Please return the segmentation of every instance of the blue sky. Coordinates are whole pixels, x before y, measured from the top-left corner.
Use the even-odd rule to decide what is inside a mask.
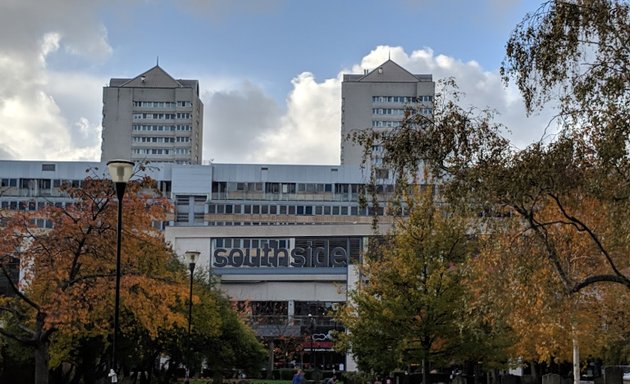
[[[502,121],[511,128],[514,143],[521,146],[540,137],[546,117],[525,118],[517,91],[500,83],[498,72],[509,33],[527,12],[533,11],[541,4],[530,0],[399,0],[379,1],[303,0],[112,0],[108,1],[60,0],[3,0],[0,6],[0,69],[5,75],[0,84],[0,159],[98,160],[100,156],[100,122],[102,87],[112,77],[133,77],[154,66],[158,56],[160,65],[175,78],[199,78],[205,107],[204,159],[219,162],[338,163],[340,112],[340,80],[343,73],[357,73],[374,68],[389,57],[414,73],[432,73],[436,79],[454,75],[467,95],[466,103],[495,108],[501,112]]]

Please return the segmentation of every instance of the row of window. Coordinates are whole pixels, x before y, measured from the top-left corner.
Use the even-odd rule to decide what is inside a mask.
[[[311,318],[321,324],[323,321],[327,321],[332,318],[331,315],[343,302],[304,301],[293,301],[293,316],[303,318],[307,321],[306,325],[310,326]],[[237,311],[253,316],[289,316],[289,301],[238,301],[233,303]]]
[[[192,131],[192,126],[188,124],[168,125],[155,125],[134,124],[132,127],[133,131]]]
[[[351,206],[327,205],[280,205],[274,204],[270,205],[264,204],[216,204],[212,203],[208,205],[208,214],[259,214],[282,215],[332,215],[336,216],[341,215],[363,216],[367,214],[368,208],[361,208],[357,205]]]
[[[375,128],[396,128],[401,126],[401,122],[399,121],[390,121],[376,120],[372,120],[372,127]]]
[[[133,119],[136,120],[148,119],[163,120],[186,119],[192,119],[192,113],[183,112],[181,113],[133,113]]]
[[[253,248],[269,248],[273,249],[282,248],[287,248],[289,243],[289,239],[263,239],[241,238],[218,238],[213,240],[215,248],[238,248],[242,249]]]
[[[191,151],[189,148],[134,148],[131,152],[135,155],[190,155]]]
[[[289,194],[298,193],[320,193],[333,192],[336,194],[358,193],[364,189],[364,184],[348,184],[302,183],[291,183],[269,182],[262,183],[258,182],[220,182],[216,181],[211,184],[213,192],[250,192],[283,193]]]
[[[404,116],[406,111],[413,112],[409,109],[393,108],[372,108],[372,115],[383,115],[400,116]],[[432,108],[417,108],[416,112],[426,115],[430,115],[434,112]]]
[[[272,221],[265,221],[257,222],[245,221],[241,222],[233,221],[205,221],[203,217],[195,218],[195,220],[191,223],[200,225],[213,227],[234,226],[236,227],[241,226],[280,226],[313,225],[324,225],[330,223],[322,222],[296,222],[292,221],[288,222]],[[182,218],[181,220],[179,216],[177,218],[177,224],[174,225],[176,226],[186,225],[185,226],[192,224],[188,221],[188,217]]]
[[[39,189],[50,189],[51,187],[58,188],[64,183],[70,184],[74,187],[80,187],[82,183],[82,180],[75,180],[53,179],[39,179],[23,178],[19,179],[15,178],[4,178],[0,180],[0,187],[8,188],[15,187],[34,190]]]
[[[404,96],[372,96],[372,103],[406,103],[429,102],[433,102],[433,96],[420,96],[416,97]]]
[[[187,143],[191,141],[191,137],[183,137],[179,136],[175,137],[149,137],[141,136],[139,137],[133,137],[132,140],[135,143]]]
[[[192,107],[192,101],[163,102],[165,101],[134,101],[133,104],[134,107],[153,108],[165,108],[186,107]]]
[[[373,108],[372,110],[372,114],[375,115],[388,115],[403,116],[405,113],[406,109],[398,108]]]

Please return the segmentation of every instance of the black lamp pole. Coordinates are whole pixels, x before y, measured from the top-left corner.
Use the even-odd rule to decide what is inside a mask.
[[[190,276],[189,300],[188,317],[188,324],[187,353],[187,360],[188,360],[185,383],[189,383],[189,376],[190,368],[192,364],[192,355],[190,346],[191,340],[192,309],[192,300],[193,280],[195,265],[196,260],[200,253],[201,252],[195,251],[188,251],[184,253],[189,264]]]
[[[112,363],[109,374],[112,383],[117,383],[117,345],[120,329],[119,321],[120,313],[120,291],[121,269],[121,252],[122,230],[122,213],[123,199],[126,187],[133,171],[134,163],[126,160],[111,160],[107,165],[111,176],[115,186],[118,203],[117,234],[116,259],[115,299],[114,324],[114,333],[112,347]]]

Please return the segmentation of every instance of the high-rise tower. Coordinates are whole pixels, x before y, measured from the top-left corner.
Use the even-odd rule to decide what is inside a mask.
[[[157,65],[138,76],[130,79],[120,78],[111,78],[109,86],[103,87],[103,118],[102,149],[101,162],[113,159],[128,159],[135,161],[168,162],[187,164],[200,164],[202,159],[203,127],[203,104],[199,98],[199,84],[197,80],[176,80]]]
[[[399,127],[404,116],[405,108],[411,105],[422,113],[431,114],[435,89],[435,85],[430,74],[412,74],[391,60],[388,60],[377,68],[361,75],[355,74],[347,74],[343,76],[342,89],[341,164],[348,165],[359,165],[362,161],[363,149],[347,137],[354,132],[368,129],[383,130],[390,130]],[[380,148],[372,148],[377,154]]]

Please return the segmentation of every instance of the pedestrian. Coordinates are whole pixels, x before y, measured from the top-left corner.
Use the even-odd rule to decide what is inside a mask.
[[[292,384],[303,384],[304,380],[304,373],[301,369],[297,369],[299,370],[294,374],[292,381]]]

